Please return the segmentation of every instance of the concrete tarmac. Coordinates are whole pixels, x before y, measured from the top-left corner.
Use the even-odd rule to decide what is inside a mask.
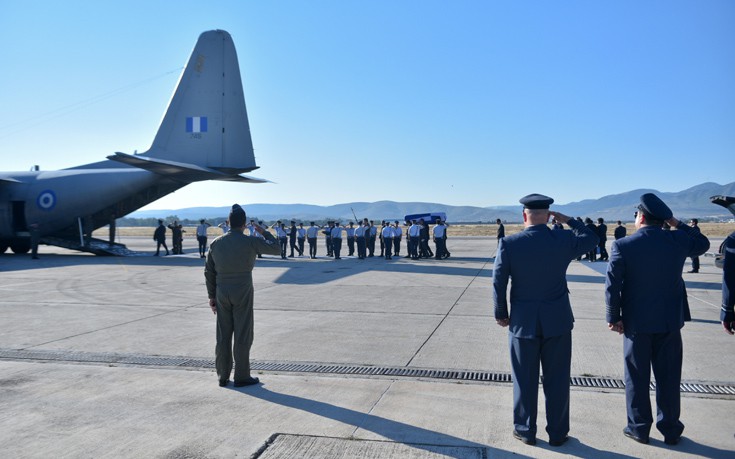
[[[603,291],[605,263],[572,262],[567,273],[574,312],[570,441],[560,447],[550,447],[546,437],[543,392],[539,396],[538,445],[529,447],[512,438],[512,399],[507,330],[496,325],[492,315],[492,273],[496,242],[493,238],[450,238],[451,258],[443,260],[324,258],[324,243],[320,240],[318,259],[265,257],[255,267],[255,340],[251,355],[261,385],[243,388],[219,388],[214,370],[215,318],[207,306],[202,260],[193,241],[185,241],[185,255],[154,257],[151,238],[124,238],[123,243],[146,254],[136,257],[100,257],[42,246],[39,260],[12,254],[0,255],[0,443],[3,457],[118,457],[205,458],[233,457],[356,458],[390,457],[431,458],[579,457],[584,458],[735,458],[735,370],[730,362],[734,341],[718,323],[722,273],[705,257],[699,274],[684,273],[693,319],[683,328],[684,349],[682,421],[686,426],[681,444],[668,447],[654,427],[649,445],[641,445],[621,435],[626,422],[621,337],[607,330]],[[721,241],[711,240],[713,251]]]

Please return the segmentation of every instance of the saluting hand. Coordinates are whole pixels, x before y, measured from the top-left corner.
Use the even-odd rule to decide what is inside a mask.
[[[216,303],[216,299],[212,298],[210,298],[209,301],[209,305],[214,315],[215,314],[216,316],[217,312]]]
[[[563,224],[565,224],[569,221],[570,217],[563,214],[559,212],[554,211],[550,211],[549,214],[554,217],[558,221]]]

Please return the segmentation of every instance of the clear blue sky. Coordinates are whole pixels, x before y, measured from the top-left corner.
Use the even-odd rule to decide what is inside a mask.
[[[531,192],[549,194],[560,204],[642,188],[677,191],[708,181],[726,184],[735,180],[735,2],[730,0],[676,1],[347,1],[0,1],[0,43],[4,44],[0,76],[0,150],[2,170],[57,169],[101,160],[113,153],[148,149],[182,69],[201,31],[219,28],[230,32],[237,48],[259,170],[251,174],[277,183],[258,185],[207,182],[191,185],[146,207],[150,209],[257,203],[305,203],[327,205],[353,201],[426,201],[457,205],[506,205]]]

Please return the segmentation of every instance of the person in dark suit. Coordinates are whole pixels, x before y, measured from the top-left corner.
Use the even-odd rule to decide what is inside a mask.
[[[159,224],[155,231],[154,230],[153,240],[156,241],[157,245],[155,256],[158,256],[160,252],[160,247],[163,246],[166,251],[166,255],[169,255],[169,251],[166,245],[165,238],[166,232],[166,228],[163,220],[159,219],[158,222]]]
[[[574,321],[566,279],[566,270],[573,259],[594,249],[599,242],[596,233],[580,222],[560,213],[548,210],[554,199],[541,195],[533,194],[522,198],[524,231],[500,239],[494,266],[493,284],[494,294],[494,315],[498,325],[509,328],[509,341],[514,393],[514,438],[531,445],[536,443],[539,366],[544,370],[543,386],[546,399],[547,430],[550,445],[559,446],[568,440],[569,424],[570,373],[572,345],[571,336]],[[573,231],[552,231],[547,225],[550,215],[571,227]],[[509,278],[511,282],[509,315],[506,294]]]
[[[622,221],[618,220],[617,225],[614,231],[614,239],[617,240],[622,238],[626,236],[627,232],[627,231],[626,227],[622,224]]]
[[[598,218],[597,233],[600,240],[598,246],[599,247],[600,261],[609,261],[609,255],[606,248],[607,232],[607,225],[605,225],[603,218]]]
[[[699,256],[694,256],[696,257],[691,257],[692,264],[691,266],[691,270],[688,271],[688,273],[697,273],[699,272],[700,264]],[[694,218],[690,220],[690,226],[697,229],[699,231],[698,223],[698,219]]]
[[[587,217],[585,220],[586,227],[592,231],[599,236],[597,227],[594,223],[591,218]],[[596,255],[596,247],[588,252],[585,259],[591,262],[595,262],[597,258]]]
[[[734,310],[735,302],[735,232],[733,232],[725,240],[722,247],[724,255],[723,264],[722,301],[720,320],[726,332],[731,335],[735,334],[735,314]]]
[[[297,248],[297,241],[298,229],[294,220],[291,220],[291,225],[289,231],[289,244],[291,251],[290,255],[287,256],[290,258],[294,258],[294,253]]]
[[[665,443],[671,445],[678,443],[684,428],[680,420],[680,387],[683,353],[681,331],[688,314],[684,285],[681,273],[687,257],[702,255],[709,247],[709,241],[704,235],[676,219],[669,207],[653,193],[641,195],[635,222],[637,231],[631,235],[613,242],[606,277],[605,291],[606,299],[606,317],[609,329],[624,335],[624,355],[627,425],[623,431],[625,436],[641,443],[648,443],[650,430],[653,422],[649,393],[651,367],[656,378],[656,399],[658,411],[656,427],[663,434]],[[661,230],[664,222],[676,231]]]
[[[497,232],[497,240],[499,240],[505,237],[505,231],[504,226],[501,220],[500,218],[496,219],[496,224],[498,225]]]

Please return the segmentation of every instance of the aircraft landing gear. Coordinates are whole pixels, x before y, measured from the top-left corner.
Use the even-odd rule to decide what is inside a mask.
[[[25,254],[29,252],[31,248],[30,240],[22,240],[16,241],[11,243],[10,246],[11,250],[16,254]]]

